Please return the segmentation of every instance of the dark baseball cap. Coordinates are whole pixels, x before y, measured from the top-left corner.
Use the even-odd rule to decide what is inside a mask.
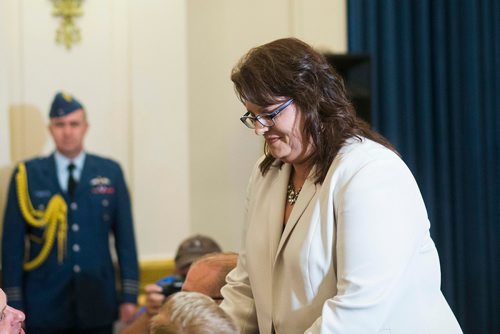
[[[221,252],[221,248],[214,240],[209,237],[200,235],[195,235],[183,241],[178,248],[175,258],[175,264],[177,269],[180,269],[190,265],[196,260],[200,257],[206,254],[217,252]]]

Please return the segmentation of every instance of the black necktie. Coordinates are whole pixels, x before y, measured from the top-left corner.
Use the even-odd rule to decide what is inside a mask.
[[[73,175],[73,172],[76,167],[73,163],[70,163],[67,168],[68,168],[69,175],[68,180],[68,188],[67,188],[69,196],[73,196],[77,183]]]

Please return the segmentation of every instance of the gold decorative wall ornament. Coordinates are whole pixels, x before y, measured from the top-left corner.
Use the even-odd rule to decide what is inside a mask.
[[[54,7],[53,12],[53,16],[59,17],[63,18],[60,25],[56,32],[56,42],[60,43],[65,45],[67,49],[70,49],[74,43],[81,41],[80,29],[74,24],[74,18],[80,16],[84,13],[81,8],[81,4],[83,0],[52,0]]]

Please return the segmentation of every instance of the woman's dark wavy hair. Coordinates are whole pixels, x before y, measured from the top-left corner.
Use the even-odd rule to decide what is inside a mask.
[[[295,38],[283,38],[252,49],[245,55],[233,69],[231,76],[237,95],[242,102],[249,101],[260,106],[267,106],[283,102],[282,97],[293,98],[295,103],[303,113],[305,118],[304,129],[304,138],[312,138],[313,154],[309,157],[310,167],[316,166],[314,178],[316,183],[322,183],[326,176],[331,164],[341,148],[348,138],[354,137],[360,139],[365,137],[381,144],[397,153],[391,144],[381,135],[370,129],[367,123],[356,117],[355,109],[347,96],[343,80],[329,64],[324,57],[307,44]],[[265,144],[264,151],[266,156],[260,165],[261,172],[264,176],[274,163],[276,159],[271,155]]]

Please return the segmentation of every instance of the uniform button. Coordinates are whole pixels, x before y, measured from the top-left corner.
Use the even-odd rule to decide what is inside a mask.
[[[72,224],[71,229],[72,227],[72,231],[77,232],[79,231],[79,225],[77,224]]]
[[[107,222],[108,220],[109,222],[110,218],[109,214],[104,214],[103,216],[103,220]]]
[[[81,267],[79,265],[75,265],[73,266],[73,270],[75,273],[79,273],[81,271]]]
[[[102,201],[102,205],[105,207],[108,207],[109,205],[109,201],[107,199],[103,199]]]
[[[78,206],[76,202],[72,202],[70,205],[70,208],[73,210],[77,210]]]
[[[78,244],[74,244],[72,247],[73,251],[75,252],[79,252],[80,250],[80,246]]]

